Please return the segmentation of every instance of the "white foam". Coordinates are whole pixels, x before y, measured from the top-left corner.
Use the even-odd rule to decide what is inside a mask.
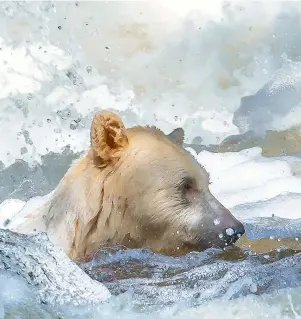
[[[4,228],[4,224],[7,219],[11,219],[24,207],[25,203],[26,202],[18,199],[7,199],[0,204],[0,227],[3,228]]]
[[[233,208],[234,213],[242,210],[234,208],[240,205],[247,205],[248,209],[243,212],[249,216],[266,217],[275,216],[285,218],[300,218],[301,216],[299,208],[301,204],[301,181],[300,177],[292,175],[297,171],[300,164],[300,157],[295,157],[264,158],[261,154],[261,149],[257,147],[251,149],[233,153],[211,153],[204,150],[198,154],[197,159],[207,170],[210,174],[211,183],[210,188],[213,194],[228,208]],[[288,196],[292,192],[294,196]]]
[[[204,318],[213,319],[220,317],[226,319],[230,318],[251,319],[263,318],[272,319],[279,319],[300,318],[294,307],[298,307],[299,299],[298,295],[300,292],[300,287],[292,290],[284,290],[279,293],[272,294],[271,296],[267,295],[257,296],[249,296],[232,300],[216,300],[202,306],[183,311],[179,314],[174,316],[175,319],[189,318],[190,319]],[[295,295],[294,303],[291,302],[290,295],[293,291]]]
[[[45,2],[39,3],[2,5],[0,28],[1,59],[0,72],[1,94],[0,133],[6,137],[1,140],[0,160],[7,166],[19,158],[31,163],[50,151],[59,152],[68,144],[74,152],[85,150],[89,142],[89,124],[93,113],[100,109],[113,109],[121,112],[127,125],[142,124],[154,124],[167,132],[178,126],[184,126],[186,140],[190,141],[196,136],[202,136],[204,143],[217,142],[229,135],[238,133],[238,128],[232,123],[233,113],[239,107],[241,97],[254,93],[266,83],[283,62],[281,46],[294,40],[294,34],[281,37],[290,19],[281,26],[284,30],[272,37],[279,27],[278,12],[288,14],[287,8],[294,5],[294,12],[299,12],[300,4],[288,4],[284,7],[274,3],[254,3],[241,2],[235,5],[225,5],[221,0],[211,4],[195,1],[174,4],[170,2],[110,2],[81,2],[77,7],[75,3],[59,2],[52,6]],[[288,126],[296,124],[296,117],[289,110],[286,115],[277,113],[268,121],[271,128]],[[291,77],[285,71],[276,78],[277,87],[290,81]],[[60,116],[57,112],[70,108],[72,115]],[[82,118],[74,130],[70,130],[70,124],[78,118]],[[24,137],[24,131],[28,131],[29,139]],[[33,31],[30,38],[27,30]],[[260,118],[259,108],[256,113]],[[26,13],[22,14],[22,7]]]
[[[270,199],[262,201],[249,203],[236,206],[232,207],[231,210],[235,216],[242,220],[247,221],[247,220],[251,221],[259,217],[276,217],[292,219],[300,219],[301,217],[300,207],[301,201],[301,194],[295,193],[289,193],[285,191],[280,194]]]
[[[28,215],[33,213],[36,209],[40,207],[53,195],[53,191],[48,194],[44,196],[37,196],[32,198],[26,202],[15,199],[10,199],[3,201],[0,207],[0,228],[7,229],[13,229],[21,224],[26,220]],[[10,219],[10,222],[7,226],[5,222],[7,218]]]
[[[74,153],[86,149],[89,142],[89,127],[93,113],[100,109],[118,110],[127,125],[157,125],[167,133],[177,126],[184,127],[186,141],[190,141],[196,136],[202,136],[204,143],[215,143],[230,135],[250,129],[281,129],[300,124],[300,97],[294,105],[289,97],[280,105],[253,105],[252,112],[244,114],[244,120],[236,127],[232,122],[234,112],[239,108],[242,97],[255,93],[272,78],[268,92],[271,96],[288,85],[299,88],[300,69],[298,44],[300,3],[283,5],[273,2],[253,3],[242,1],[236,7],[220,2],[185,1],[180,3],[156,1],[150,2],[83,2],[77,6],[73,3],[59,2],[53,5],[45,2],[3,3],[0,8],[0,160],[6,167],[19,158],[33,164],[50,151],[59,152],[68,144]],[[262,158],[260,147],[235,153],[214,154],[204,151],[198,155],[192,148],[188,149],[211,174],[211,189],[214,195],[238,216],[300,218],[301,184],[297,172],[300,166],[297,158]],[[182,314],[186,318],[215,318],[219,316],[226,318],[258,318],[259,314],[268,318],[283,318],[281,306],[267,304],[264,298],[249,297],[237,300],[217,301]],[[18,199],[5,200],[0,207],[0,223],[15,216],[15,222],[21,222],[25,215],[44,202],[46,198],[34,198],[26,204]],[[4,277],[5,290],[11,283]],[[1,302],[7,301],[0,290]],[[15,293],[19,287],[11,286]],[[3,312],[0,304],[0,318]],[[281,66],[280,72],[274,73]]]

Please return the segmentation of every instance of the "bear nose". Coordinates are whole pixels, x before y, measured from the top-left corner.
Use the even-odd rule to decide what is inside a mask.
[[[223,233],[223,240],[225,241],[226,245],[230,245],[234,243],[245,233],[245,229],[242,223],[238,222],[235,226],[226,228]]]

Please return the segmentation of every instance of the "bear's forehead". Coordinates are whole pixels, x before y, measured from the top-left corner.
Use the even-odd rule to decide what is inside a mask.
[[[171,155],[174,154],[177,158],[180,156],[186,156],[185,150],[172,142],[168,138],[163,132],[155,127],[135,127],[127,130],[127,134],[129,142],[130,147],[134,148],[140,151],[154,153],[154,155],[162,156],[167,154]]]
[[[206,172],[195,159],[192,155],[183,148],[171,142],[162,131],[154,127],[135,127],[127,130],[131,149],[135,155],[140,158],[144,164],[146,163],[155,167],[166,167],[167,171],[171,169],[177,170],[197,178],[207,179],[208,175]]]
[[[154,126],[137,126],[130,128],[126,129],[128,135],[133,138],[134,137],[145,137],[147,136],[159,139],[165,139],[166,137],[166,136],[163,132],[163,131],[158,128]]]

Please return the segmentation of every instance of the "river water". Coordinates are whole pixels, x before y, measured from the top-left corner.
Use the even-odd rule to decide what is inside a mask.
[[[90,121],[96,110],[106,109],[118,112],[127,125],[156,125],[167,133],[179,126],[184,127],[186,147],[210,173],[212,193],[246,225],[246,236],[238,244],[242,250],[221,251],[212,249],[175,258],[155,254],[147,250],[126,250],[120,247],[103,248],[92,262],[80,265],[91,277],[104,283],[114,296],[101,306],[82,309],[68,308],[63,315],[55,305],[48,307],[37,304],[34,290],[17,277],[0,272],[0,318],[248,318],[301,318],[301,258],[300,252],[301,200],[301,103],[301,2],[232,2],[182,1],[178,3],[156,1],[148,2],[50,2],[37,2],[0,2],[0,9],[0,158],[0,219],[7,218],[23,207],[30,198],[37,203],[55,187],[73,160],[79,157],[88,146]]]

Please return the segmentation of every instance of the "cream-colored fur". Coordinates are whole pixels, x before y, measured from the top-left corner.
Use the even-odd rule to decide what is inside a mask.
[[[207,174],[190,154],[182,148],[184,135],[182,130],[176,130],[167,136],[157,129],[146,127],[138,127],[126,129],[118,116],[109,112],[101,112],[94,117],[91,128],[91,149],[77,162],[70,168],[48,200],[40,207],[26,215],[26,220],[20,224],[11,223],[10,229],[23,233],[32,233],[38,231],[45,231],[53,242],[64,249],[72,260],[85,260],[91,258],[97,251],[101,245],[110,245],[121,244],[130,247],[147,247],[157,251],[171,253],[181,250],[201,249],[222,243],[220,233],[227,227],[241,225],[211,194],[208,187],[209,179]],[[212,221],[218,218],[220,219],[219,227]]]

